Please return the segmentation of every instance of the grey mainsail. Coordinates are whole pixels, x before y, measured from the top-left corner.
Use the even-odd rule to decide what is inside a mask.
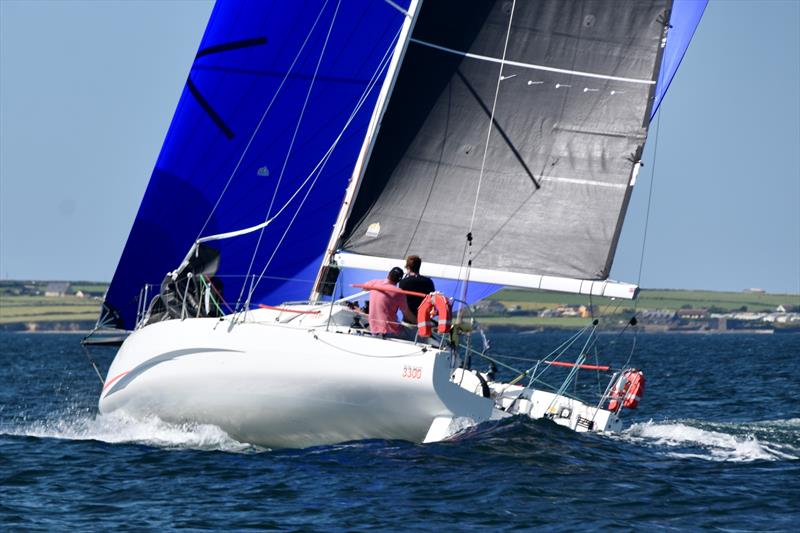
[[[472,265],[477,270],[522,276],[552,276],[581,280],[607,279],[647,131],[672,0],[626,1],[557,0],[501,1],[467,4],[453,0],[423,3],[407,52],[338,248],[347,255],[362,258],[357,267],[380,266],[381,261],[415,253],[454,272],[465,264],[466,234],[473,233]],[[493,109],[493,125],[484,162],[484,150]]]

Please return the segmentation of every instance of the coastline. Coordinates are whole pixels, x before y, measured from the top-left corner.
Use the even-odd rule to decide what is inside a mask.
[[[634,315],[638,320],[637,333],[700,334],[780,334],[800,332],[800,295],[767,293],[759,289],[736,292],[665,289],[642,289],[637,302],[600,297],[589,298],[572,294],[505,288],[472,305],[472,314],[484,331],[491,333],[532,333],[556,331],[575,331],[588,326],[595,317],[600,319],[597,333],[619,333]],[[65,282],[0,280],[0,332],[49,333],[87,333],[95,327],[98,310],[108,287],[107,283],[83,281]]]

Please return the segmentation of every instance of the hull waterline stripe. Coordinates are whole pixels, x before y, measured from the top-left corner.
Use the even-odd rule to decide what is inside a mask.
[[[121,373],[116,376],[105,383],[102,390],[103,392],[115,382],[119,379],[126,375],[130,372],[130,370]]]
[[[122,373],[111,380],[106,386],[113,385],[105,395],[106,398],[111,395],[124,389],[135,379],[143,373],[152,368],[160,364],[183,356],[216,352],[241,353],[242,351],[219,348],[192,348],[186,349],[170,351],[151,358],[138,365],[132,369]]]

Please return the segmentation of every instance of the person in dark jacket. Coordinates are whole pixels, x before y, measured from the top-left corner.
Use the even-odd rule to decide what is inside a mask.
[[[420,275],[421,258],[415,255],[411,255],[406,258],[405,269],[406,275],[399,283],[399,288],[405,290],[424,294],[428,294],[435,291],[435,287],[433,282],[430,278]],[[418,296],[407,295],[407,299],[408,307],[415,317],[419,306],[422,302],[423,298]]]

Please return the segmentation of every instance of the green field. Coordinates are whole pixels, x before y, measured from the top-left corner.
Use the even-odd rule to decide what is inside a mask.
[[[79,298],[75,296],[52,297],[36,296],[11,296],[0,293],[0,324],[12,324],[40,322],[76,322],[93,321],[97,319],[100,302],[90,298]]]
[[[675,310],[688,307],[697,308],[715,308],[723,312],[734,311],[746,306],[748,311],[773,311],[780,304],[796,306],[800,305],[800,295],[780,294],[768,294],[737,292],[698,291],[678,290],[641,289],[637,306],[639,309],[660,310]],[[554,308],[565,305],[586,305],[590,303],[589,296],[545,292],[536,290],[504,289],[489,298],[502,302],[507,308],[536,309]],[[616,309],[620,310],[634,307],[634,301],[597,297],[593,297],[590,302],[599,307],[599,313],[608,313]]]
[[[502,326],[532,328],[539,327],[551,327],[580,328],[589,324],[591,320],[586,318],[570,317],[544,317],[522,316],[490,316],[476,318],[481,326]]]

